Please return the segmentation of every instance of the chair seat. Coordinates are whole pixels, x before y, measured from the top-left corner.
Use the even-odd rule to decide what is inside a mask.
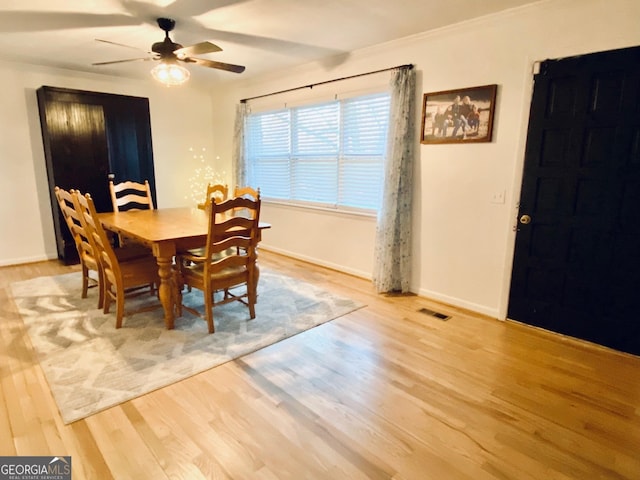
[[[215,283],[225,282],[226,280],[233,281],[246,275],[247,270],[246,266],[229,267],[217,272],[210,274],[210,280]],[[198,279],[204,283],[204,264],[194,264],[194,265],[183,267],[183,275],[186,280],[194,280]]]
[[[179,253],[183,254],[181,255],[187,255],[199,257],[204,257],[206,252],[206,251],[205,247],[199,247],[201,248],[196,248],[187,250]]]
[[[198,248],[191,249],[184,251],[180,252],[180,254],[185,256],[189,255],[195,257],[204,257],[206,254],[206,247],[200,247]],[[216,253],[212,255],[212,259],[217,260],[215,259],[220,259],[224,256],[233,253],[229,250],[225,252]]]
[[[98,271],[98,263],[96,259],[91,255],[84,251],[80,252],[81,256],[81,260],[83,264],[87,266],[90,270],[93,270]]]

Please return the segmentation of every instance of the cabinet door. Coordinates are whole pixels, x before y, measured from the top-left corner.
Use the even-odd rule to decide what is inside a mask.
[[[99,212],[112,210],[108,186],[109,174],[113,175],[117,181],[130,180],[140,181],[149,180],[155,200],[155,185],[149,115],[148,99],[143,98],[73,90],[44,86],[37,91],[41,125],[58,256],[67,263],[77,263],[78,259],[75,245],[57,204],[54,193],[55,186],[67,189],[76,189],[84,193],[90,193]]]
[[[110,172],[115,183],[130,180],[142,183],[148,179],[154,204],[157,208],[152,149],[148,99],[135,97],[120,97],[104,105],[109,158]]]

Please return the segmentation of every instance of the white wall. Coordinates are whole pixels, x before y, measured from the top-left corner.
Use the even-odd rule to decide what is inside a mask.
[[[640,2],[636,0],[550,0],[528,7],[351,53],[330,70],[317,63],[223,88],[219,86],[210,94],[193,88],[165,89],[143,80],[126,80],[10,63],[0,63],[0,225],[0,266],[57,257],[35,91],[40,85],[45,85],[149,97],[159,207],[189,205],[189,178],[200,164],[188,150],[206,148],[206,161],[229,176],[235,106],[239,99],[412,62],[418,70],[419,98],[422,93],[495,83],[499,85],[493,143],[464,145],[421,145],[415,172],[414,271],[411,289],[421,294],[500,318],[505,318],[515,235],[513,230],[517,209],[532,83],[531,68],[535,61],[624,47],[640,44]],[[263,235],[265,247],[363,276],[371,275],[375,219],[274,204],[264,204],[262,217],[274,226]],[[505,204],[490,203],[494,193],[505,191]]]
[[[419,101],[423,93],[498,83],[493,143],[454,145],[421,145],[415,171],[415,205],[413,233],[414,268],[412,290],[424,295],[499,318],[505,318],[515,237],[514,229],[522,170],[534,62],[640,44],[640,3],[636,0],[552,0],[351,53],[343,63],[329,70],[317,63],[231,86],[216,93],[214,100],[214,133],[216,154],[226,161],[231,158],[231,141],[235,107],[240,99],[412,62],[418,70]],[[261,217],[274,225],[263,237],[264,247],[364,276],[371,275],[375,223],[373,219],[277,205],[264,204]],[[505,204],[491,203],[495,193],[505,193]]]
[[[149,98],[158,206],[163,207],[190,205],[189,179],[201,162],[188,150],[193,147],[200,152],[205,148],[205,160],[213,165],[212,111],[209,92],[192,88],[167,89],[149,80],[129,80],[13,63],[0,63],[0,170],[0,223],[2,230],[0,237],[0,265],[15,264],[57,258],[56,247],[36,95],[36,89],[43,85],[137,96]]]

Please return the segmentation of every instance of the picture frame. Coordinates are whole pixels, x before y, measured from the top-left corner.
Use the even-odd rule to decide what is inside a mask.
[[[421,144],[479,143],[492,141],[493,125],[497,88],[496,84],[427,93],[423,95],[421,131]]]

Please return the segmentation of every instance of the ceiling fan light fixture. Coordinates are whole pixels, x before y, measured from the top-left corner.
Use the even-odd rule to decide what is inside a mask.
[[[190,73],[188,69],[172,62],[161,62],[151,70],[151,74],[155,80],[167,86],[174,86],[181,85],[188,81],[190,77]]]

